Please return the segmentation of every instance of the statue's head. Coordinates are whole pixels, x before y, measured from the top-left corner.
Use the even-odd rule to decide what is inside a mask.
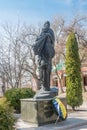
[[[44,28],[50,28],[50,22],[48,21],[47,20],[44,24]]]

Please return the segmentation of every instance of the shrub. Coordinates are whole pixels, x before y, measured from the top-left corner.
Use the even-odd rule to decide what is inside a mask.
[[[66,79],[66,90],[67,94],[66,92],[67,103],[71,106],[72,106],[73,110],[74,110],[76,106],[80,106],[82,103],[83,102],[82,97],[82,90],[81,79],[82,81],[81,76],[81,64],[78,51],[78,44],[74,33],[73,32],[69,35],[66,45],[66,76],[67,74]]]
[[[20,99],[27,98],[32,98],[35,94],[35,93],[32,89],[28,88],[13,88],[8,90],[7,90],[5,94],[5,98],[6,97],[8,101],[10,101],[11,106],[13,106],[13,108],[17,111],[15,112],[20,112],[20,108],[21,102],[20,104]]]
[[[15,122],[13,115],[13,110],[9,105],[9,104],[6,99],[7,98],[1,98],[0,101],[0,130],[14,130],[13,126],[14,124],[14,120]]]

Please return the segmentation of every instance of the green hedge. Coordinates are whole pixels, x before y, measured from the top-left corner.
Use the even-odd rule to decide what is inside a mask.
[[[35,94],[35,92],[30,88],[14,88],[7,90],[5,94],[5,98],[6,97],[8,101],[10,101],[11,106],[13,106],[13,108],[17,111],[15,112],[20,112],[21,108],[20,110],[21,107],[20,106],[21,104],[20,99],[27,98],[32,98]]]
[[[7,102],[6,98],[1,98],[0,101],[0,130],[14,130],[13,126],[14,124],[14,120],[15,122],[13,115],[13,111],[12,107],[10,107],[8,102]]]

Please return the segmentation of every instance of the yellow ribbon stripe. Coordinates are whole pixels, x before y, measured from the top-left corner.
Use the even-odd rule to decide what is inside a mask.
[[[64,120],[66,118],[67,114],[67,113],[66,109],[64,105],[60,100],[61,99],[56,98],[54,99],[58,102],[62,112]]]

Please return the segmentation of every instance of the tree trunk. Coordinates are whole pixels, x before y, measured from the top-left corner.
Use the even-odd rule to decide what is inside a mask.
[[[87,91],[85,85],[83,85],[83,92],[86,92]]]
[[[35,78],[33,78],[32,85],[32,89],[36,91],[40,89],[40,83],[39,79]]]
[[[59,81],[59,85],[61,86],[58,86],[59,90],[59,93],[64,93],[63,87],[62,74],[60,76],[57,72],[58,79]]]
[[[5,78],[3,76],[2,81],[2,93],[4,96],[6,88],[5,82]]]
[[[5,84],[3,84],[2,87],[2,93],[4,96],[5,92]]]
[[[72,106],[72,110],[75,111],[75,106]]]
[[[64,93],[62,81],[62,80],[59,76],[59,80],[60,86],[58,87],[59,89],[59,93]]]

